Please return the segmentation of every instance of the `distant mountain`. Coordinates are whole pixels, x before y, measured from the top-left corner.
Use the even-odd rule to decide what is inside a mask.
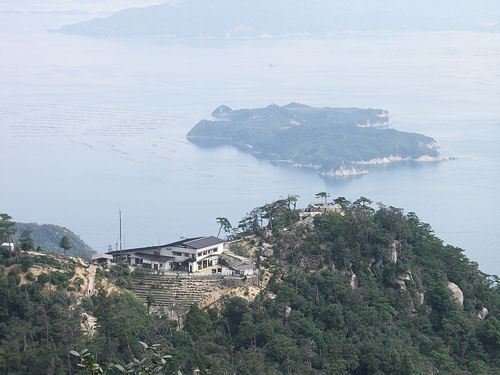
[[[273,162],[316,169],[324,176],[341,176],[366,173],[365,166],[404,161],[424,161],[441,160],[435,140],[424,135],[404,132],[386,128],[390,122],[388,111],[379,109],[339,108],[316,108],[296,103],[291,103],[285,106],[271,105],[265,108],[234,110],[224,105],[214,110],[212,114],[215,120],[201,120],[187,135],[187,139],[196,144],[204,146],[232,145],[244,151]]]
[[[485,29],[486,31],[491,32],[500,32],[500,22],[497,23],[491,26],[487,26]]]
[[[63,236],[68,236],[72,248],[66,253],[68,255],[86,258],[90,258],[96,252],[89,247],[80,237],[67,228],[51,224],[45,224],[41,225],[34,223],[16,223],[17,233],[14,241],[18,242],[20,234],[26,229],[31,230],[35,249],[39,246],[45,251],[59,253],[63,253],[63,251],[59,245],[60,241]]]
[[[500,2],[493,0],[478,0],[473,2],[464,0],[441,0],[437,3],[430,0],[372,0],[368,2],[364,0],[255,0],[251,1],[239,0],[175,0],[164,4],[123,10],[110,17],[63,26],[60,31],[66,33],[100,36],[138,37],[149,36],[194,37],[250,37],[273,36],[285,37],[307,35],[324,36],[330,33],[347,30],[364,31],[384,31],[389,30],[402,31],[425,30],[481,30],[481,25],[497,22],[500,17]]]

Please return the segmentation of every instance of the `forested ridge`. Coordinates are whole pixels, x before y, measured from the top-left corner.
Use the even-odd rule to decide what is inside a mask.
[[[21,236],[24,231],[29,231],[33,239],[33,246],[35,249],[39,247],[44,250],[50,252],[63,253],[63,251],[59,245],[60,240],[63,236],[67,236],[71,247],[68,252],[68,255],[76,256],[86,258],[90,258],[95,252],[77,235],[67,228],[56,225],[50,224],[22,223],[17,222],[15,226],[17,230],[15,237],[15,240],[19,241]]]
[[[295,209],[296,197],[290,197],[254,209],[242,219],[231,236],[240,251],[250,251],[267,285],[252,302],[242,298],[227,298],[220,305],[205,310],[193,305],[181,323],[160,312],[148,312],[149,308],[125,290],[130,274],[128,268],[119,265],[97,271],[97,282],[108,280],[123,287],[114,293],[102,287],[92,296],[75,303],[76,285],[71,280],[71,265],[62,265],[58,275],[26,279],[31,266],[44,260],[2,250],[0,278],[0,374],[78,374],[77,359],[68,351],[87,349],[96,354],[98,362],[127,362],[144,354],[144,348],[140,341],[159,344],[163,351],[174,357],[168,371],[190,374],[197,368],[205,374],[500,374],[500,318],[498,308],[500,297],[498,278],[482,273],[476,264],[465,257],[463,250],[443,243],[415,214],[381,204],[377,207],[365,197],[351,203],[342,197],[335,199],[336,206],[318,205],[311,212]],[[97,328],[91,336],[87,334],[81,320],[83,312],[97,318]],[[451,291],[448,283],[454,283],[463,293],[462,304]]]

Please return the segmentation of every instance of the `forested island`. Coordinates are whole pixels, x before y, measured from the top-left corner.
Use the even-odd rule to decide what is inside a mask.
[[[297,196],[291,196],[253,209],[236,225],[230,235],[233,251],[252,257],[259,270],[260,293],[225,294],[218,302],[202,307],[194,304],[184,316],[173,317],[160,307],[153,309],[154,299],[139,300],[133,293],[132,284],[144,277],[144,269],[130,270],[126,264],[98,266],[95,274],[96,292],[87,295],[81,261],[59,255],[38,255],[1,249],[0,254],[0,373],[39,374],[82,374],[78,364],[93,366],[96,374],[100,374],[97,363],[114,363],[110,374],[124,374],[131,368],[147,367],[142,374],[151,374],[153,360],[168,373],[226,375],[307,374],[389,374],[396,375],[419,374],[500,374],[500,290],[498,277],[485,274],[457,248],[443,243],[415,213],[381,204],[376,207],[365,196],[352,202],[340,197],[330,201],[326,191],[317,194],[324,202],[310,205],[304,210],[296,208]],[[0,223],[0,240],[4,241],[12,234],[13,222],[4,214]],[[160,345],[153,348],[141,342]]]
[[[498,8],[495,2],[490,0],[480,0],[479,4],[462,2],[460,7],[456,7],[456,1],[448,0],[441,0],[439,8],[434,7],[435,3],[430,0],[422,0],[418,2],[391,0],[372,0],[369,5],[363,0],[344,1],[340,0],[255,0],[250,2],[241,0],[183,0],[163,2],[163,4],[126,9],[106,18],[100,18],[64,26],[59,30],[64,33],[103,37],[220,38],[255,38],[282,37],[288,38],[327,37],[341,31],[351,31],[360,32],[469,30],[482,31],[494,31],[485,26],[499,21]]]
[[[223,105],[212,111],[213,120],[201,120],[187,133],[187,139],[195,144],[203,146],[213,146],[230,145],[261,158],[291,166],[316,169],[322,176],[343,176],[367,173],[366,166],[403,161],[429,161],[442,160],[436,141],[432,138],[421,134],[403,132],[387,128],[390,123],[389,112],[380,109],[338,108],[317,108],[295,103],[282,106],[272,104],[264,108],[235,110]]]

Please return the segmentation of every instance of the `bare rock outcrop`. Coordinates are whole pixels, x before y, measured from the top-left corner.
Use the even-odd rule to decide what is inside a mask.
[[[353,290],[358,288],[358,278],[356,274],[352,273],[349,273],[345,276],[347,276],[350,284]]]
[[[483,307],[479,312],[478,310],[477,316],[480,320],[484,320],[489,314],[489,310],[485,307]]]
[[[413,277],[411,271],[409,271],[399,276],[398,277],[397,282],[399,285],[401,290],[406,290],[406,281],[413,281]]]
[[[425,296],[423,292],[421,292],[417,291],[416,294],[417,300],[420,305],[423,305],[424,303]]]
[[[449,290],[453,293],[453,297],[456,303],[460,305],[461,306],[463,306],[464,296],[463,298],[463,293],[459,287],[454,283],[449,281],[447,286]]]
[[[392,264],[396,264],[398,260],[398,254],[400,250],[401,245],[400,241],[394,240],[391,245],[390,250],[390,261]]]

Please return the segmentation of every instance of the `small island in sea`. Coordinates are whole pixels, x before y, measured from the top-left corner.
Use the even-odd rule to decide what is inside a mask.
[[[212,112],[213,120],[201,120],[187,133],[187,139],[194,144],[202,146],[214,146],[231,145],[239,149],[275,163],[282,163],[297,167],[312,168],[324,176],[347,176],[367,173],[366,166],[407,161],[423,162],[445,160],[438,151],[438,145],[433,138],[420,134],[404,132],[388,128],[390,124],[390,115],[388,111],[379,109],[339,108],[318,108],[296,103],[292,103],[282,106],[272,104],[265,108],[233,110],[225,105],[220,106]]]

